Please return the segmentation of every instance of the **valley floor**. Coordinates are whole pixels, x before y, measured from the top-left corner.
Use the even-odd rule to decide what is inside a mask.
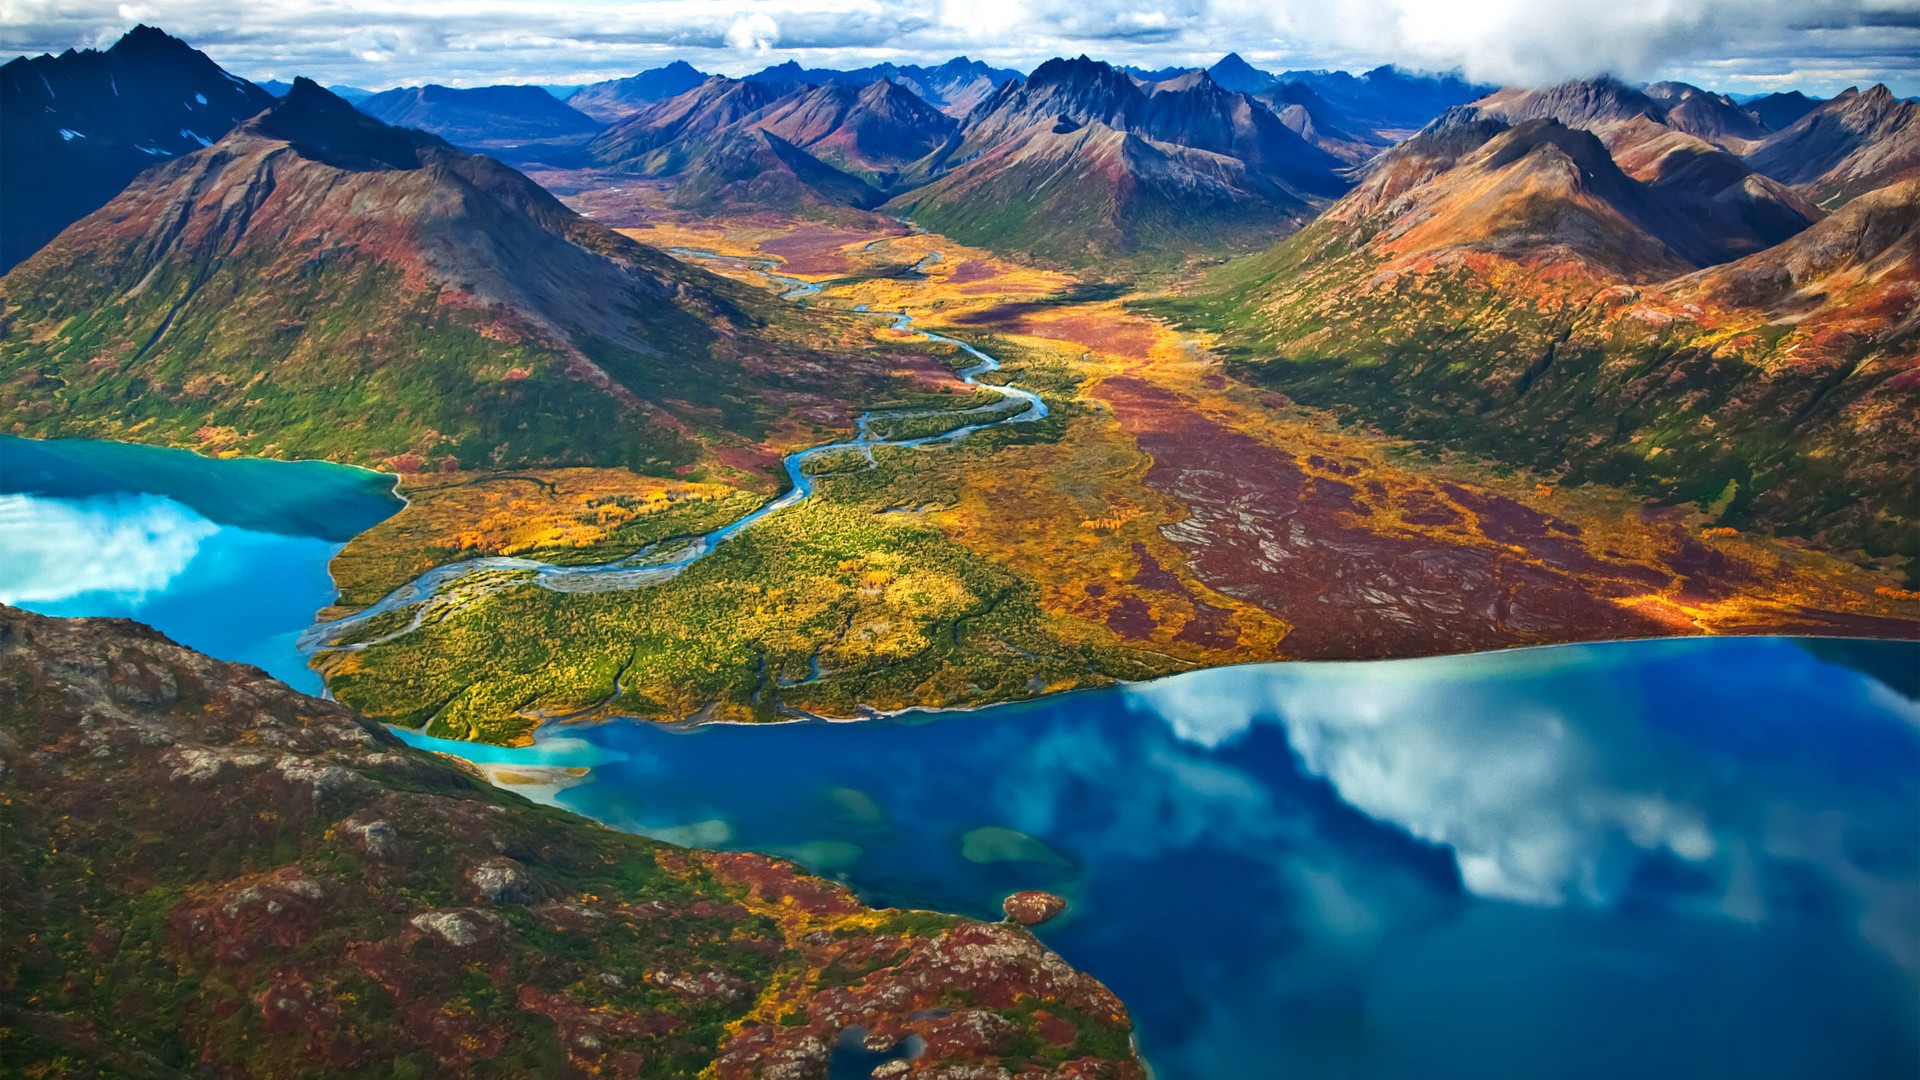
[[[1348,428],[1229,377],[1207,347],[1129,309],[1129,291],[1024,267],[884,219],[836,227],[767,216],[726,220],[660,211],[647,188],[541,177],[585,211],[645,243],[741,257],[704,265],[764,285],[748,260],[776,260],[780,273],[820,284],[812,305],[913,314],[917,325],[977,344],[1005,362],[1000,376],[1044,395],[1053,413],[1042,423],[983,431],[955,445],[880,451],[824,474],[816,495],[737,536],[671,582],[618,593],[564,594],[509,579],[439,609],[418,630],[380,645],[316,658],[334,693],[354,707],[444,736],[518,742],[545,718],[610,715],[747,720],[984,703],[1204,666],[1260,660],[1382,658],[1600,639],[1726,632],[1920,637],[1920,598],[1890,577],[1803,546],[1717,528],[1690,507],[1658,508],[1617,490],[1556,488],[1549,480],[1460,460],[1434,460],[1392,440]],[[334,563],[344,611],[364,606],[433,565],[474,553],[530,554],[551,562],[604,561],[662,537],[694,534],[741,515],[773,491],[778,457],[805,444],[800,436],[739,455],[741,474],[769,477],[753,488],[596,470],[405,475],[410,508],[352,542]],[[871,318],[875,349],[900,351],[921,391],[932,384],[908,337]],[[938,390],[970,405],[958,382]]]

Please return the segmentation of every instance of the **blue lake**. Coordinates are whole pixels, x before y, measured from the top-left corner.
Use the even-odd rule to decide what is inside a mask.
[[[212,459],[184,451],[91,440],[35,441],[0,435],[0,601],[50,615],[109,615],[140,619],[185,644],[224,659],[253,663],[300,690],[319,694],[322,682],[295,649],[295,639],[337,595],[326,565],[348,539],[400,509],[389,476],[327,463]]]
[[[1816,1078],[1913,1076],[1920,1054],[1920,645],[1759,638],[1621,643],[1415,661],[1234,667],[1026,704],[879,722],[681,729],[621,721],[554,732],[526,751],[408,738],[482,762],[590,766],[590,778],[542,797],[618,827],[688,843],[782,853],[850,882],[869,900],[994,917],[1006,892],[1043,887],[1070,898],[1069,914],[1038,933],[1069,960],[1102,978],[1129,1003],[1157,1077]]]
[[[1920,645],[1754,638],[1620,643],[1399,662],[1247,666],[997,708],[860,723],[674,729],[626,721],[554,730],[521,751],[407,738],[491,764],[590,766],[585,780],[529,791],[615,826],[686,843],[777,852],[847,881],[871,901],[994,917],[1006,892],[1039,887],[1066,895],[1073,907],[1039,935],[1126,999],[1161,1080],[1224,1077],[1439,1078],[1633,1077],[1876,1078],[1920,1075]],[[327,465],[221,461],[113,443],[0,441],[0,599],[50,613],[132,615],[214,655],[256,663],[306,689],[319,689],[292,643],[334,593],[324,563],[347,538],[398,508],[385,477]]]

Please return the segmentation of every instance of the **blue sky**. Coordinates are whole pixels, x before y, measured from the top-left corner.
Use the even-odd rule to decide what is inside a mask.
[[[1267,68],[1330,67],[1358,70],[1388,61],[1428,69],[1459,68],[1481,81],[1538,84],[1608,72],[1632,79],[1678,78],[1734,92],[1797,88],[1823,94],[1884,80],[1902,95],[1920,94],[1920,0],[774,0],[135,0],[0,0],[0,47],[12,54],[105,44],[142,20],[181,36],[242,76],[286,79],[298,74],[373,88],[433,81],[457,86],[507,82],[574,83],[616,77],[682,58],[706,70],[737,74],[792,58],[810,66],[855,66],[880,61],[935,62],[960,54],[1023,70],[1052,55],[1078,54],[1152,67],[1208,63],[1230,49]]]

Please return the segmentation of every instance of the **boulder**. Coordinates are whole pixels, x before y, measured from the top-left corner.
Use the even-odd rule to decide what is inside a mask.
[[[1008,918],[1021,925],[1030,927],[1046,923],[1061,914],[1067,907],[1067,900],[1057,895],[1039,890],[1027,890],[1010,894],[1003,902],[1003,908]]]

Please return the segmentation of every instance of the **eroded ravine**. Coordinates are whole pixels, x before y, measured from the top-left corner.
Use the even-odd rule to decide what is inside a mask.
[[[906,313],[869,311],[862,307],[858,313],[892,318],[892,330],[917,333],[929,341],[955,346],[976,362],[956,373],[963,384],[999,395],[1000,401],[962,410],[916,409],[869,410],[858,417],[854,437],[816,445],[788,455],[782,460],[789,482],[786,490],[740,518],[698,536],[672,538],[648,545],[630,555],[598,564],[564,565],[511,556],[483,556],[437,565],[395,589],[371,605],[343,618],[317,623],[301,634],[298,646],[304,655],[359,650],[398,639],[420,628],[430,617],[504,589],[531,583],[556,592],[595,592],[640,589],[669,579],[715,550],[723,541],[813,494],[818,479],[807,467],[819,459],[845,452],[859,452],[871,463],[875,447],[910,448],[958,440],[993,426],[1037,421],[1046,417],[1050,410],[1038,394],[1012,384],[981,383],[978,377],[1001,367],[999,360],[969,343],[931,331],[911,329],[912,317]],[[746,259],[695,248],[671,248],[671,253],[682,258],[735,262],[752,270],[778,289],[781,298],[797,302],[820,292],[821,285],[774,272],[775,261]],[[910,438],[889,437],[877,428],[930,417],[979,418],[938,433]],[[413,614],[400,626],[366,637],[355,635],[378,618],[413,607]]]

